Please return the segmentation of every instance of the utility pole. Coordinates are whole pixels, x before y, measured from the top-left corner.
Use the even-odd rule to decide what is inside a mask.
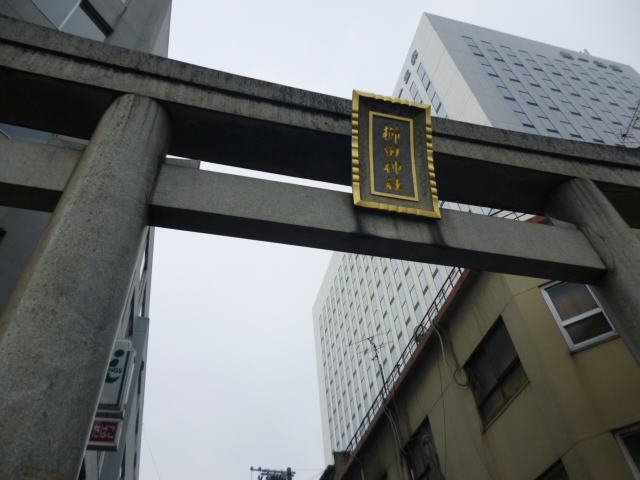
[[[280,470],[262,469],[262,467],[255,468],[251,466],[250,470],[252,471],[260,472],[257,480],[292,480],[295,474],[290,467],[285,470]]]

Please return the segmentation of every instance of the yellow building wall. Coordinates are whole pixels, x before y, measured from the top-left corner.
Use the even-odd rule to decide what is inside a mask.
[[[406,442],[428,416],[434,437],[442,472],[447,480],[478,479],[533,480],[561,458],[572,480],[634,480],[613,434],[613,430],[640,422],[640,369],[619,337],[577,352],[571,352],[539,289],[546,281],[542,280],[488,273],[478,275],[460,305],[445,319],[444,328],[428,340],[428,355],[408,373],[403,391],[386,408],[397,426],[397,433],[389,427],[388,415],[384,416],[382,428],[377,428],[357,454],[365,473],[364,480],[380,480],[386,473],[388,480],[411,480],[406,461]],[[499,316],[502,316],[529,380],[527,385],[486,428],[482,424],[463,366]],[[359,468],[349,470],[344,478],[363,479]]]

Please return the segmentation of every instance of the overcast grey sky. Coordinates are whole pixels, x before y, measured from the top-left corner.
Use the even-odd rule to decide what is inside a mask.
[[[151,324],[140,479],[144,480],[197,479],[251,479],[250,467],[297,469],[296,480],[315,480],[323,468],[319,407],[311,308],[332,252],[157,229],[151,304]],[[174,59],[245,76],[350,99],[353,88],[390,96],[423,11],[575,50],[588,49],[591,54],[640,68],[640,3],[636,0],[552,0],[491,1],[449,0],[445,2],[358,0],[325,0],[321,2],[234,0],[174,0],[169,57]],[[151,446],[158,473],[153,464],[146,439]]]

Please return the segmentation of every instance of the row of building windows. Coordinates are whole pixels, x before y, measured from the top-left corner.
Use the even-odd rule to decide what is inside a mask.
[[[520,121],[522,125],[528,129],[529,133],[539,134],[536,128],[518,102],[511,93],[491,64],[479,48],[475,41],[469,37],[462,37],[472,51],[476,56],[497,87]],[[506,76],[513,81],[517,81],[517,77],[490,43],[484,42],[489,48],[493,58],[501,62]],[[545,125],[551,134],[559,135],[547,117],[543,116],[548,123]],[[529,95],[525,88],[524,94]]]
[[[447,113],[440,99],[435,90],[435,88],[428,75],[422,63],[420,63],[417,70],[418,76],[426,92],[437,115],[442,118],[447,118]],[[410,90],[415,101],[422,103],[422,100],[416,100],[420,98],[414,83]]]
[[[514,84],[529,106],[530,109],[534,112],[548,132],[547,135],[559,138],[562,137],[556,127],[544,112],[515,75],[507,65],[505,61],[501,60],[504,65],[503,69],[510,72],[509,78]],[[514,61],[528,80],[531,85],[534,89],[539,89],[538,93],[542,96],[543,100],[550,100],[543,88],[537,83],[524,65],[519,60],[512,50],[507,47],[502,47],[510,58]],[[562,122],[564,120],[565,127],[569,124],[569,131],[570,135],[580,140],[582,139],[578,133],[563,116],[558,119]],[[538,67],[537,63],[528,54],[524,57],[536,68]],[[559,111],[555,113],[562,115]],[[496,51],[495,55],[500,56]]]
[[[444,118],[448,117],[447,113],[440,99],[435,90],[435,87],[431,81],[422,63],[420,63],[417,70],[417,75],[423,86],[429,100],[433,108],[433,113],[439,117]],[[423,98],[419,91],[416,83],[412,81],[410,88],[409,87],[411,98],[418,103],[423,103]],[[411,70],[406,70],[404,77],[404,81],[406,85],[411,77]],[[411,59],[411,64],[414,65],[418,57],[418,53],[417,50],[413,52]],[[401,89],[397,97],[401,97],[403,89]]]
[[[415,264],[414,274],[409,263],[356,255],[346,255],[343,260],[319,319],[320,341],[324,364],[325,395],[327,399],[333,448],[345,447],[344,441],[348,441],[370,407],[372,401],[383,387],[383,383],[412,337],[415,327],[422,320],[423,302],[428,307],[433,300],[432,289],[440,290],[443,278],[435,265],[432,285],[428,282],[423,265]],[[348,408],[343,403],[350,399]]]
[[[106,21],[101,17],[89,1],[85,0],[80,1],[76,0],[60,0],[56,1],[44,0],[33,0],[33,2],[51,22],[55,27],[64,32],[88,38],[99,41],[105,41],[113,31]]]
[[[559,51],[560,55],[565,58],[572,60],[574,60],[574,56],[571,53],[563,51]],[[604,62],[597,60],[593,60],[593,63],[597,66],[606,70],[607,66]],[[623,72],[622,68],[616,65],[611,64],[607,67],[617,72]],[[587,63],[590,61],[588,59],[579,57],[578,60]]]
[[[622,86],[624,90],[630,94],[630,98],[626,98],[599,70],[590,69],[602,83],[613,91],[618,100],[614,100],[579,64],[573,64],[576,68],[582,69],[596,87],[595,88],[621,117],[622,122],[585,86],[591,100],[595,101],[605,118],[615,126],[619,126],[620,134],[615,134],[605,121],[588,105],[575,88],[560,72],[548,58],[538,54],[539,59],[558,80],[570,95],[578,97],[581,106],[587,106],[593,119],[614,144],[636,147],[640,144],[629,130],[634,126],[633,114],[640,100],[614,73],[606,72],[613,82]],[[546,135],[559,138],[563,137],[551,119],[547,116],[491,43],[482,41],[493,59],[500,64],[505,74],[511,81],[516,82],[515,88],[537,116],[546,130]],[[532,133],[539,133],[521,106],[498,75],[489,61],[484,55],[474,40],[468,37],[463,37],[471,50],[477,57],[521,122]],[[512,62],[516,65],[524,76],[549,107],[566,132],[565,137],[584,142],[583,137],[564,113],[558,109],[548,95],[510,48],[502,46]],[[532,56],[528,52],[520,51],[524,57],[569,112],[576,116],[578,122],[587,132],[592,142],[605,143],[595,130]],[[417,71],[418,76],[438,116],[446,118],[447,114],[423,66],[420,62]],[[416,83],[412,81],[409,94],[414,101],[422,103],[423,99]],[[410,59],[413,66],[416,62],[418,55],[416,50]],[[405,76],[406,84],[412,73],[407,69]],[[574,76],[580,86],[585,84]],[[555,60],[567,68],[562,60]],[[635,125],[635,130],[640,130],[640,126]],[[633,86],[633,81],[626,78]],[[627,109],[620,107],[619,102]],[[630,128],[624,129],[625,125]]]
[[[630,96],[630,101],[601,72],[591,69],[596,77],[615,95],[616,101],[593,78],[581,65],[573,64],[576,68],[621,117],[626,125],[632,125],[632,115],[640,99],[611,72],[606,72],[614,82],[624,87]],[[515,88],[546,129],[549,136],[561,137],[557,129],[524,86],[498,51],[491,43],[482,41],[485,47]],[[570,139],[584,140],[570,120],[560,110],[544,89],[514,52],[509,47],[501,46],[504,51],[533,89],[541,98],[567,132]],[[509,89],[500,78],[489,60],[471,37],[462,37],[470,48],[523,125],[533,133],[538,133],[533,124]],[[576,116],[578,122],[587,132],[592,140],[600,143],[604,142],[554,81],[528,52],[520,51],[527,62],[568,111]],[[541,62],[554,75],[565,90],[572,95],[615,144],[622,144],[621,136],[616,135],[602,118],[591,108],[574,87],[546,56],[537,55]],[[571,70],[562,60],[556,60],[575,82],[601,110],[606,119],[614,125],[623,126],[623,124],[587,86]],[[627,138],[629,146],[638,146],[638,141],[630,134]]]
[[[385,263],[383,268],[384,284],[381,279],[378,266],[375,260],[373,269],[377,286],[374,288],[369,266],[366,269],[366,275],[371,301],[375,298],[376,292],[383,311],[383,317],[389,313],[386,307],[386,298],[389,298],[389,302],[393,315],[396,296],[400,299],[399,301],[406,320],[406,315],[408,311],[405,292],[402,288],[403,278],[406,278],[406,282],[409,287],[409,292],[413,299],[416,307],[417,297],[414,280],[410,273],[410,269],[406,269],[403,277],[396,261],[392,259],[391,263],[396,283],[392,284],[388,268]],[[336,284],[330,294],[319,323],[323,326],[321,333],[322,348],[325,348],[325,336],[329,337],[327,329],[333,330],[333,323],[327,320],[332,317],[327,314],[330,310],[334,315],[342,314],[343,308],[352,316],[353,330],[357,333],[357,325],[355,321],[354,304],[360,324],[363,320],[361,302],[361,297],[365,298],[364,284],[365,276],[359,277],[359,287],[354,278],[353,295],[349,281],[344,283],[342,279],[342,270],[339,270],[340,287],[340,295],[343,299],[343,303],[336,302],[337,295],[333,294]],[[417,264],[416,269],[426,303],[430,304],[433,298],[422,265]],[[433,267],[435,275],[434,283],[437,290],[442,283],[440,274],[437,267]],[[349,322],[339,321],[340,328],[351,328]],[[371,324],[368,313],[369,305],[366,305],[364,318],[368,319],[367,324]],[[377,312],[377,303],[372,302],[374,312]],[[388,295],[385,299],[384,292],[386,288]],[[373,333],[371,328],[367,333]],[[333,333],[338,337],[338,331]],[[344,284],[347,285],[345,294]],[[398,334],[403,331],[399,329]]]

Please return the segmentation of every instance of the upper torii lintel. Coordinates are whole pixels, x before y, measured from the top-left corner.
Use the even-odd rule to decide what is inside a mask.
[[[133,93],[156,99],[168,112],[173,123],[169,153],[173,155],[324,182],[347,185],[351,184],[351,100],[339,98],[235,75],[108,45],[0,16],[0,85],[4,94],[0,107],[0,121],[88,139],[104,111],[120,94]],[[434,159],[440,197],[444,200],[543,215],[545,197],[564,181],[575,176],[594,180],[632,226],[640,226],[640,214],[627,206],[637,203],[640,180],[640,150],[591,144],[508,131],[445,119],[433,118]]]

